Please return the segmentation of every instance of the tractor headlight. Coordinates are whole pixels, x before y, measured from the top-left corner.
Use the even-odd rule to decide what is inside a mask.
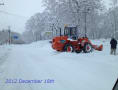
[[[60,40],[60,41],[63,45],[66,41],[64,40]]]

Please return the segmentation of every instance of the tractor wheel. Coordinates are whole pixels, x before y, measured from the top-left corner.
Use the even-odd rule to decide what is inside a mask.
[[[83,48],[84,53],[88,53],[92,52],[93,49],[91,44],[87,43],[86,43]]]
[[[74,52],[74,47],[70,44],[66,44],[64,47],[64,51],[67,52]]]

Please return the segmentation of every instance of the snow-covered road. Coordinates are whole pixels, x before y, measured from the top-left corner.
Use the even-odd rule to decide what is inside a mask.
[[[110,49],[109,50],[110,47],[108,42],[104,42],[104,47],[104,51],[100,52],[99,51],[95,51],[92,53],[87,54],[81,53],[82,54],[70,53],[63,53],[57,52],[52,49],[50,44],[46,41],[42,41],[28,45],[16,45],[0,47],[1,51],[0,52],[0,90],[112,90],[113,84],[114,86],[115,81],[118,77],[118,56],[115,56],[109,55]],[[102,41],[97,41],[99,42],[94,42],[97,43],[103,43]],[[37,83],[36,81],[42,81]]]

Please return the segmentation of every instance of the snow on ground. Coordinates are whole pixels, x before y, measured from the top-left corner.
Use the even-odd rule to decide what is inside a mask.
[[[4,46],[0,46],[0,67],[3,63],[4,65],[5,60],[7,59],[11,49],[10,46],[6,45],[2,45]],[[1,74],[1,70],[0,72]]]
[[[18,45],[6,46],[0,47],[0,90],[112,90],[113,84],[114,86],[115,81],[118,77],[118,56],[116,56],[110,55],[110,50],[109,41],[106,41],[106,42],[103,40],[99,41],[93,41],[93,43],[97,44],[104,43],[104,50],[101,52],[97,51],[87,54],[82,53],[78,54],[74,53],[63,53],[57,52],[51,48],[51,44],[46,41],[42,41],[28,45]],[[32,80],[42,80],[42,82],[38,83],[31,81]],[[47,80],[50,79],[48,83],[44,81]],[[25,82],[22,81],[25,80]]]

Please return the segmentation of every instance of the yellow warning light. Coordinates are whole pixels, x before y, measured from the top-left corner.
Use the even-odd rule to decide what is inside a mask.
[[[64,23],[64,27],[67,27],[69,25],[65,24]]]

